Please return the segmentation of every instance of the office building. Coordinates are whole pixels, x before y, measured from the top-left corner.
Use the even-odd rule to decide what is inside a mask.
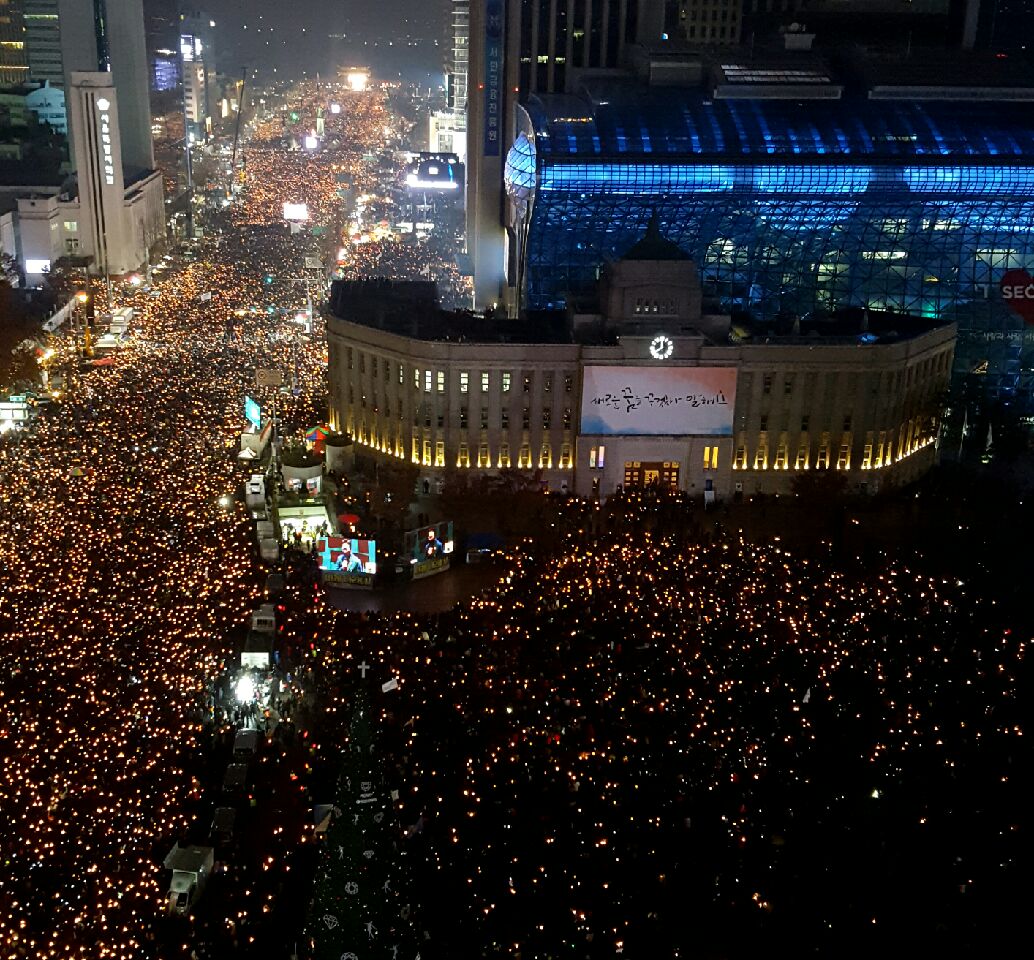
[[[470,0],[453,0],[450,41],[451,45],[446,77],[447,109],[432,111],[429,120],[429,144],[431,152],[455,154],[462,163],[466,161],[466,126],[469,38],[469,16]]]
[[[703,43],[723,46],[738,44],[741,38],[742,11],[745,0],[681,0],[678,7],[678,33],[684,39],[692,43]]]
[[[600,270],[630,248],[655,213],[667,235],[690,253],[699,268],[705,297],[719,309],[765,318],[791,314],[807,319],[851,306],[917,315],[959,324],[955,380],[982,394],[1031,400],[1034,351],[1022,300],[1012,295],[1017,278],[1034,269],[1034,83],[1029,75],[980,60],[941,64],[869,61],[849,82],[864,92],[849,96],[844,81],[812,55],[782,61],[723,57],[697,62],[697,86],[653,87],[643,82],[584,81],[578,96],[540,95],[522,107],[522,132],[507,158],[508,224],[515,248],[515,275],[529,309],[563,309],[592,293]]]
[[[175,90],[180,83],[179,56],[179,32],[180,18],[177,4],[168,0],[143,0],[145,43],[151,89],[159,93]]]
[[[201,10],[181,13],[179,45],[186,120],[189,134],[195,140],[202,140],[211,135],[218,93],[216,82],[215,21]]]
[[[149,85],[142,4],[142,0],[59,0],[62,57],[66,90],[71,84],[70,77],[73,72],[109,72],[118,97],[122,161],[127,171],[140,172],[154,167],[149,98]],[[75,159],[80,155],[73,143],[72,152]],[[70,124],[73,141],[76,133],[74,124]]]
[[[0,86],[9,86],[24,83],[28,75],[28,60],[25,39],[24,0],[0,0]]]
[[[664,29],[665,0],[571,0],[563,4],[553,0],[476,0],[470,6],[470,28],[467,121],[467,245],[473,271],[475,307],[481,308],[497,303],[513,304],[513,244],[504,231],[505,204],[502,186],[503,161],[515,134],[515,105],[537,95],[570,92],[583,77],[617,72],[623,63],[627,44],[660,39]]]
[[[58,0],[23,0],[25,31],[29,80],[60,88],[64,86],[64,75],[62,59]]]
[[[696,265],[650,227],[627,257],[604,270],[591,311],[511,320],[438,311],[433,284],[384,281],[335,283],[328,322],[330,421],[374,456],[413,462],[432,485],[456,469],[491,474],[516,468],[553,490],[569,490],[584,496],[608,496],[620,487],[656,484],[705,498],[792,492],[795,478],[810,471],[842,473],[850,491],[871,493],[915,480],[934,464],[941,406],[952,362],[955,327],[920,318],[909,321],[859,311],[825,324],[745,329],[725,315],[705,314]]]
[[[102,275],[125,274],[138,269],[148,260],[149,252],[165,235],[163,188],[160,174],[153,170],[128,170],[124,162],[120,126],[121,108],[116,87],[109,73],[72,72],[66,93],[77,174],[78,204],[76,254],[93,258],[93,270]],[[70,221],[69,210],[65,208],[56,211]]]

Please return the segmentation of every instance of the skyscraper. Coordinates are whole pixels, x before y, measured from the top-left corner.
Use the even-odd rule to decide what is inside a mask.
[[[24,7],[22,0],[0,0],[0,85],[11,85],[23,82],[28,75],[28,65],[25,40]]]
[[[180,79],[178,48],[179,25],[180,21],[177,5],[169,0],[143,0],[144,25],[149,77],[152,89],[157,92],[175,90]]]
[[[452,45],[447,79],[448,85],[448,105],[450,110],[456,113],[464,113],[467,105],[468,91],[468,73],[470,0],[453,0],[452,7],[451,38]]]
[[[216,97],[216,81],[214,21],[203,11],[195,10],[180,14],[179,43],[185,110],[189,133],[196,139],[205,139],[211,132],[211,123]]]
[[[62,58],[66,89],[70,86],[72,72],[110,73],[113,86],[118,94],[119,125],[121,133],[121,160],[127,170],[140,171],[154,168],[149,98],[149,87],[142,0],[58,0],[60,18]],[[74,124],[70,124],[70,134],[73,140],[77,134]],[[73,160],[80,154],[73,148]]]
[[[30,80],[41,82],[48,81],[51,86],[64,87],[64,75],[62,62],[58,0],[24,0],[25,39]]]
[[[473,268],[475,308],[509,300],[515,279],[513,268],[513,246],[504,233],[503,159],[516,133],[516,107],[537,93],[568,93],[581,76],[617,71],[622,65],[623,51],[627,44],[660,39],[664,29],[665,0],[471,0],[467,116],[467,246]]]

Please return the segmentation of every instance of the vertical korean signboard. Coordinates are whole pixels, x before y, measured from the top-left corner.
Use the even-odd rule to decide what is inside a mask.
[[[102,97],[96,100],[99,117],[101,159],[106,185],[111,186],[115,185],[115,174],[112,150],[112,143],[110,123],[110,101],[106,98]]]
[[[503,0],[487,0],[485,18],[485,58],[484,93],[485,99],[484,124],[484,156],[499,156],[502,125],[503,40]]]

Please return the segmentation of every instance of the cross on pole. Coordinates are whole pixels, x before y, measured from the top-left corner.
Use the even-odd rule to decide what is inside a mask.
[[[370,669],[369,665],[365,661],[358,665],[358,669],[359,669],[361,673],[362,679],[365,679],[368,669]]]

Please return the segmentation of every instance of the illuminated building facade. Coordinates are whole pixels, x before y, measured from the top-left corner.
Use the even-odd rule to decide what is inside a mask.
[[[29,69],[26,45],[26,31],[23,0],[0,0],[0,86],[16,85],[24,82],[28,75]]]
[[[1024,321],[1023,305],[1001,291],[1034,270],[1034,122],[1030,118],[1030,89],[1015,88],[965,100],[957,90],[936,89],[921,97],[914,88],[873,87],[867,98],[847,99],[820,89],[808,102],[736,92],[726,78],[710,87],[653,89],[628,83],[586,82],[579,97],[532,96],[523,114],[522,131],[507,158],[506,177],[524,304],[531,309],[563,309],[592,293],[602,266],[623,256],[655,214],[664,233],[688,252],[699,267],[705,301],[719,310],[769,318],[788,313],[806,319],[851,306],[912,314],[959,325],[955,382],[969,382],[985,393],[1031,399],[1034,332]]]
[[[737,329],[726,315],[705,313],[697,267],[675,246],[648,231],[626,258],[605,269],[592,312],[547,313],[510,319],[438,311],[433,284],[384,281],[335,283],[328,322],[330,422],[374,456],[410,461],[432,487],[456,469],[491,475],[514,469],[554,490],[605,498],[621,487],[655,484],[706,498],[792,492],[794,479],[809,471],[839,471],[852,491],[870,493],[915,480],[934,464],[942,403],[952,364],[955,327],[920,318],[909,321],[861,313],[812,327]]]

